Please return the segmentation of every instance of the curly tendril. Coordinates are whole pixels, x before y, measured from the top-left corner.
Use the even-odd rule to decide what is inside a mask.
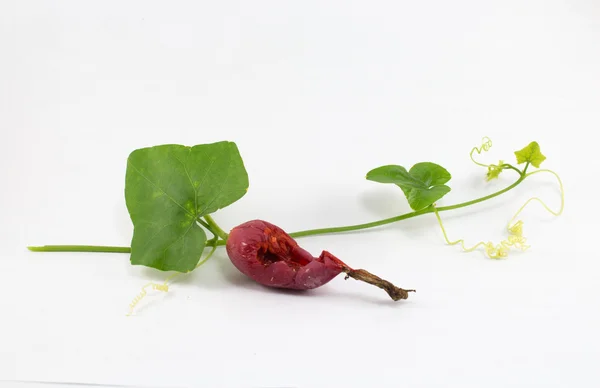
[[[521,208],[517,212],[509,222],[509,226],[516,217],[522,212],[528,204],[534,201],[539,203],[550,213],[555,216],[561,215],[564,209],[564,200],[565,202],[564,193],[564,189],[562,181],[557,173],[551,170],[547,169],[540,169],[535,171],[527,173],[524,177],[528,177],[532,175],[545,172],[553,175],[557,180],[559,185],[561,196],[561,202],[560,207],[558,211],[554,211],[547,206],[544,201],[537,197],[533,197],[527,200]]]
[[[149,283],[143,286],[141,291],[132,301],[129,306],[130,309],[127,316],[131,316],[135,308],[147,294],[146,289],[151,286],[153,290],[160,291],[165,293],[169,291],[169,287],[168,282],[182,274],[180,273],[174,273],[165,279],[164,284]],[[215,241],[211,250],[207,256],[203,259],[196,265],[195,269],[202,265],[212,256],[215,251],[217,246]]]
[[[130,316],[135,308],[147,294],[146,288],[151,287],[155,290],[165,292],[169,292],[169,288],[165,281],[165,284],[163,284],[149,283],[144,286],[143,286],[141,291],[133,300],[129,305],[130,309],[129,314],[128,312],[127,316]]]
[[[466,252],[470,252],[475,251],[478,247],[483,247],[485,252],[489,258],[496,259],[507,257],[511,246],[524,251],[530,247],[525,244],[526,240],[522,233],[522,221],[509,228],[509,234],[508,238],[495,245],[492,241],[485,242],[483,241],[478,242],[474,246],[467,248],[463,239],[461,239],[454,241],[450,241],[438,211],[434,206],[434,211],[439,224],[442,230],[446,243],[450,245],[455,245],[460,244],[463,251]]]
[[[471,160],[476,164],[483,167],[489,167],[489,165],[477,162],[473,157],[473,153],[476,152],[480,155],[483,151],[487,152],[492,146],[492,142],[490,138],[486,136],[487,137],[483,137],[482,141],[482,145],[479,147],[475,147],[471,150],[470,155]]]
[[[484,137],[482,140],[482,145],[479,147],[475,147],[471,150],[470,155],[470,159],[476,164],[480,166],[485,167],[488,169],[486,177],[486,180],[489,181],[497,178],[504,169],[511,168],[516,169],[509,164],[505,164],[503,160],[500,160],[498,164],[484,164],[479,162],[474,159],[473,155],[476,151],[479,155],[480,154],[485,151],[485,152],[489,151],[492,146],[492,140],[488,137]]]
[[[455,245],[459,244],[464,252],[471,252],[482,246],[486,254],[489,258],[498,259],[507,257],[511,247],[523,251],[527,250],[530,246],[526,244],[526,239],[523,234],[523,220],[514,221],[530,203],[535,201],[541,204],[546,211],[555,216],[559,216],[564,211],[564,188],[561,180],[557,173],[548,169],[540,169],[526,174],[502,161],[497,165],[491,164],[487,165],[477,162],[473,157],[474,152],[481,154],[482,151],[488,151],[492,145],[491,141],[488,137],[484,137],[481,147],[474,147],[471,151],[470,156],[472,161],[476,164],[488,168],[487,181],[491,179],[496,178],[501,171],[506,168],[512,168],[519,172],[524,179],[532,175],[544,172],[552,174],[558,180],[560,191],[561,203],[558,211],[552,210],[544,201],[537,197],[533,197],[527,200],[519,209],[510,220],[507,225],[508,237],[496,244],[490,241],[487,242],[481,241],[471,247],[467,247],[463,239],[452,241],[449,239],[441,218],[434,203],[433,209],[444,236],[446,243],[450,245]]]

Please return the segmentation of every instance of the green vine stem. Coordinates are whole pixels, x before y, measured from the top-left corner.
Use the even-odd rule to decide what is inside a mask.
[[[433,213],[436,209],[432,206],[421,210],[373,222],[348,226],[316,229],[290,233],[290,236],[295,237],[299,237],[353,231],[385,225],[425,214]],[[519,179],[509,186],[492,194],[469,201],[453,205],[436,208],[438,212],[453,210],[473,205],[496,197],[511,190],[523,182],[526,176],[523,172],[511,166],[511,168],[519,172]]]
[[[228,234],[221,228],[219,226],[210,215],[205,215],[204,218],[208,224],[212,229],[213,233],[214,233],[222,239],[226,241],[228,237]]]
[[[131,253],[131,247],[109,246],[78,245],[46,245],[44,246],[31,246],[27,247],[30,251],[37,252],[88,252],[111,253]]]
[[[337,233],[356,231],[382,226],[418,216],[435,212],[436,208],[432,205],[424,209],[372,222],[346,226],[315,229],[301,231],[290,233],[290,236],[294,238]],[[28,247],[29,251],[40,252],[96,252],[119,253],[131,253],[131,247],[103,246],[81,245],[46,245],[44,246],[38,246]],[[514,170],[519,173],[519,178],[512,184],[503,189],[483,197],[453,205],[438,207],[437,212],[448,211],[463,208],[492,199],[513,189],[523,182],[530,174],[526,173],[529,163],[527,163],[522,171],[511,165],[503,165],[505,168]],[[216,243],[209,241],[205,247],[225,246],[228,234],[213,220],[212,216],[206,215],[201,223],[220,238]]]

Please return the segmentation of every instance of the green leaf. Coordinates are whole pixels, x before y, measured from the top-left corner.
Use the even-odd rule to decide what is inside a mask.
[[[389,183],[400,184],[404,187],[419,188],[426,188],[424,183],[412,176],[404,167],[395,165],[387,165],[371,170],[367,175],[367,179],[370,180],[381,183]]]
[[[486,175],[486,181],[489,181],[493,179],[497,179],[502,171],[503,171],[503,167],[504,163],[501,159],[497,165],[491,164],[488,167],[488,171]]]
[[[539,144],[534,141],[522,149],[514,152],[517,160],[517,163],[520,164],[528,162],[537,168],[539,168],[541,163],[547,158],[541,153]]]
[[[135,265],[143,265],[165,271],[172,270],[182,272],[189,272],[195,268],[203,252],[207,238],[205,232],[196,222],[199,217],[212,213],[231,204],[239,199],[248,191],[248,177],[241,157],[235,143],[222,141],[217,143],[198,145],[191,147],[170,144],[138,149],[129,154],[126,173],[125,192],[126,205],[134,226],[134,231],[131,246],[131,263]]]
[[[420,210],[429,206],[447,194],[452,189],[444,184],[451,179],[451,174],[445,169],[439,165],[429,162],[420,162],[411,167],[410,171],[406,171],[404,167],[396,165],[388,165],[379,167],[372,170],[367,174],[366,179],[381,183],[390,183],[395,184],[401,188],[413,210]]]
[[[409,171],[410,175],[414,177],[418,180],[424,183],[425,186],[428,187],[438,185],[443,185],[451,179],[451,174],[444,168],[434,163],[428,162],[422,162],[414,165]]]
[[[425,208],[429,206],[440,199],[444,196],[451,191],[450,187],[446,185],[440,185],[425,189],[411,189],[407,197],[409,204],[413,210],[419,210]]]

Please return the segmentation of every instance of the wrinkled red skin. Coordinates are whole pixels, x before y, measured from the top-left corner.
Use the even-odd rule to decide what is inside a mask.
[[[226,249],[229,257],[236,268],[249,277],[259,283],[271,287],[304,290],[313,289],[326,284],[346,269],[350,269],[347,265],[325,250],[317,259],[297,244],[295,240],[280,228],[270,223],[260,220],[253,220],[244,223],[231,230],[227,240]]]

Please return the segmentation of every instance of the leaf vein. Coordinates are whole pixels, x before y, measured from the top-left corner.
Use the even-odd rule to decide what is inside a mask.
[[[130,161],[128,161],[129,165],[131,165],[134,170],[149,183],[154,187],[159,190],[168,198],[185,212],[191,216],[195,218],[194,214],[192,214],[180,204],[173,198],[163,189],[153,182],[147,177]]]
[[[186,165],[175,155],[173,154],[174,158],[181,164],[192,187],[194,194],[194,213],[195,211],[194,219],[197,215],[197,190],[192,180]],[[189,148],[188,151],[188,159],[191,154],[191,148]]]

